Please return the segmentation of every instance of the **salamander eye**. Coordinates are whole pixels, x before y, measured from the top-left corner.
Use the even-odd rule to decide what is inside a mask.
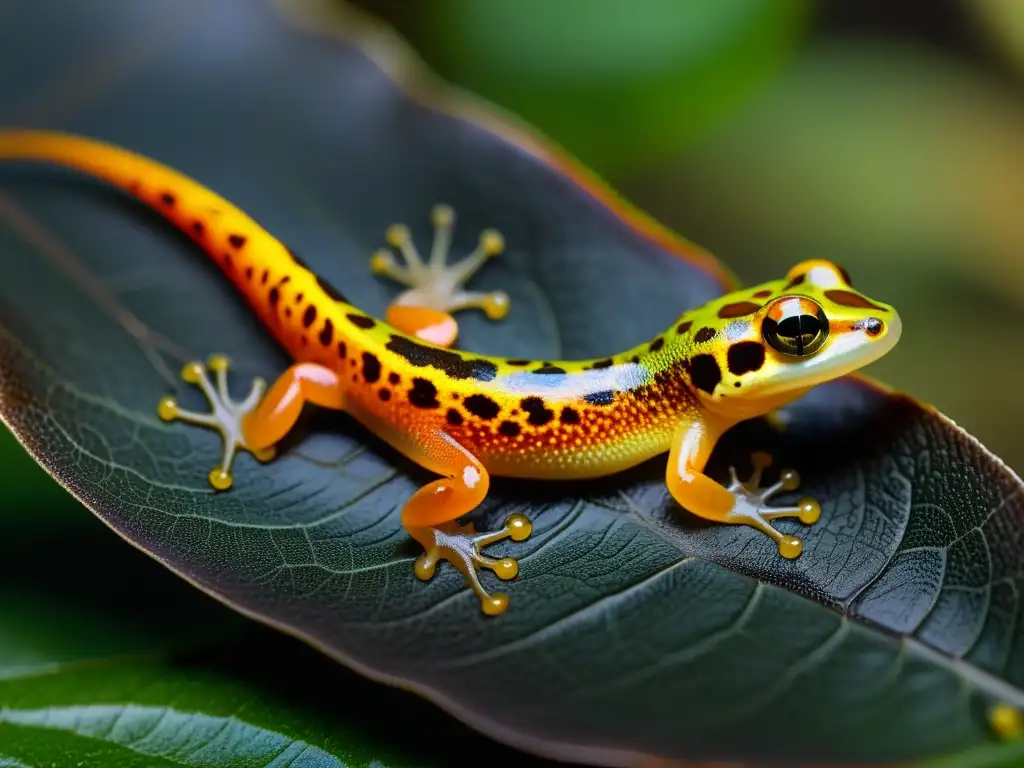
[[[774,349],[782,354],[799,357],[808,357],[818,351],[826,341],[829,331],[828,320],[821,306],[806,297],[786,297],[776,301],[769,308],[762,325],[762,333],[766,342]]]

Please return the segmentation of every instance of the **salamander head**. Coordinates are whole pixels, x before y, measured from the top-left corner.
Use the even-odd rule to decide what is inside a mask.
[[[706,318],[694,320],[693,343],[684,366],[698,395],[708,409],[737,420],[763,414],[799,397],[811,387],[849,374],[880,358],[895,346],[901,334],[901,320],[893,308],[855,291],[844,269],[822,259],[802,262],[790,270],[786,278],[733,293],[705,307]]]

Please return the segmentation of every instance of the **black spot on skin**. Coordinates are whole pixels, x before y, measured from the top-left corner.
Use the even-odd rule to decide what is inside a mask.
[[[391,397],[391,392],[388,388],[383,388],[378,391],[378,396],[381,401],[389,401]]]
[[[245,275],[246,279],[251,281],[253,276],[253,268],[252,266],[248,266],[245,270]]]
[[[460,426],[463,422],[463,418],[460,412],[455,409],[449,409],[446,415],[446,419],[449,424],[453,426]]]
[[[652,341],[649,346],[649,350],[652,352],[656,352],[660,350],[664,345],[664,340],[662,337],[658,337]]]
[[[197,236],[202,236],[205,231],[205,227],[202,221],[194,221],[192,224],[192,229],[193,233]]]
[[[381,366],[377,357],[369,352],[362,353],[363,367],[363,376],[367,383],[375,383],[380,379],[381,373]]]
[[[753,294],[753,298],[766,298],[772,296],[772,291],[769,289],[765,289],[756,292]]]
[[[493,419],[499,413],[500,408],[499,404],[486,395],[475,394],[466,398],[464,402],[464,407],[471,413],[482,419],[487,420]]]
[[[566,424],[580,424],[580,417],[578,412],[574,408],[566,407],[561,410],[560,419],[561,423]]]
[[[541,367],[534,370],[533,373],[545,375],[554,374],[564,374],[566,373],[565,369],[546,363]]]
[[[335,301],[347,303],[347,300],[340,292],[324,279],[318,275],[315,275],[317,283],[321,290],[330,298]]]
[[[247,240],[245,236],[237,234],[232,234],[228,236],[228,241],[233,248],[237,249],[241,249],[245,244]]]
[[[269,293],[268,297],[268,301],[271,306],[276,306],[280,299],[280,293],[278,287],[272,287]]]
[[[713,355],[707,354],[694,356],[689,362],[689,372],[693,386],[711,395],[722,379],[720,368]]]
[[[396,385],[400,383],[401,377],[396,372],[391,372],[388,377],[389,383]]]
[[[505,362],[509,365],[518,367],[530,365],[532,361],[524,359],[507,359]]]
[[[291,278],[289,275],[284,275],[281,279],[278,284],[279,286],[283,286],[288,283],[290,282]]]
[[[429,409],[438,408],[440,404],[437,399],[437,389],[429,380],[419,377],[413,378],[413,385],[408,394],[409,402],[416,407]]]
[[[842,306],[861,308],[874,309],[884,311],[884,309],[874,304],[862,296],[853,292],[841,290],[827,290],[825,293],[826,298]]]
[[[371,329],[376,325],[376,321],[372,318],[362,315],[351,313],[346,315],[347,319],[354,325],[362,329]]]
[[[311,303],[306,309],[303,315],[302,322],[304,327],[307,328],[311,327],[315,320],[317,315],[316,307]]]
[[[323,327],[319,335],[319,340],[322,346],[329,347],[333,340],[333,324],[330,318],[326,319]]]
[[[718,310],[718,317],[723,319],[740,317],[748,315],[757,311],[761,308],[760,304],[753,302],[736,302],[725,305]]]
[[[698,330],[694,337],[694,340],[699,343],[705,343],[711,340],[716,335],[716,330],[709,327],[703,327]]]
[[[605,359],[594,362],[591,366],[592,369],[601,369],[610,367],[613,365],[613,361],[610,357]]]
[[[634,355],[631,360],[633,364],[639,364],[640,362],[640,356],[638,355]]]
[[[727,362],[729,370],[733,375],[741,375],[759,370],[765,362],[765,348],[761,343],[754,341],[744,341],[733,344],[729,349],[727,355]]]
[[[683,334],[689,331],[692,326],[692,321],[684,321],[677,326],[676,330],[677,334]]]
[[[799,274],[793,278],[788,282],[784,288],[786,290],[797,286],[803,283],[806,278],[806,274]]]
[[[393,335],[385,347],[416,367],[432,367],[444,373],[449,377],[455,379],[472,379],[485,382],[493,380],[497,374],[497,366],[492,362],[480,359],[467,358],[457,352],[425,346],[403,336]]]
[[[297,304],[301,304],[304,297],[304,292],[300,292],[295,295],[294,302]]]
[[[347,355],[347,349],[346,345],[344,341],[339,341],[337,347],[338,356],[341,358],[345,358]]]
[[[301,345],[306,346],[308,343],[308,339],[304,334],[300,339],[300,341]]]
[[[553,411],[547,408],[542,398],[536,396],[532,396],[523,399],[520,403],[522,410],[528,414],[528,423],[534,426],[542,426],[550,422],[554,416]]]
[[[269,270],[265,269],[262,274],[261,279],[261,285],[265,285],[267,283],[269,276]]]
[[[520,435],[520,426],[516,423],[512,421],[503,421],[499,426],[499,432],[505,436],[514,437]]]
[[[168,207],[173,207],[176,203],[176,196],[169,192],[165,192],[160,195],[160,200],[162,204]]]
[[[233,264],[232,259],[230,254],[224,252],[223,257],[225,268],[229,271],[233,269]]]
[[[605,390],[586,394],[583,399],[589,404],[599,406],[611,405],[614,400],[614,392],[611,390]]]
[[[286,318],[291,318],[292,316],[292,310],[290,307],[286,307],[284,311]]]

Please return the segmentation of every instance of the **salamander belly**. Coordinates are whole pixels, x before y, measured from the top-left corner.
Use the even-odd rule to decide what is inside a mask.
[[[493,476],[529,479],[585,479],[605,476],[628,469],[668,450],[668,444],[657,440],[652,435],[641,439],[581,447],[570,450],[541,443],[531,445],[528,437],[525,445],[509,450],[483,445],[474,448],[479,459]]]
[[[602,476],[625,470],[668,450],[671,437],[670,425],[653,429],[610,408],[603,412],[563,405],[551,408],[528,401],[523,409],[476,393],[446,399],[438,392],[422,386],[412,398],[412,408],[406,391],[403,397],[380,384],[373,389],[359,387],[351,392],[345,406],[352,416],[413,461],[438,472],[426,454],[442,434],[464,448],[494,476],[542,479],[582,479]]]

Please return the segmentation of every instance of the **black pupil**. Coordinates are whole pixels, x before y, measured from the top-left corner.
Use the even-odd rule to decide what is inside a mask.
[[[786,340],[794,346],[799,354],[803,353],[804,347],[811,344],[821,331],[821,323],[817,317],[809,314],[803,314],[784,318],[778,324],[776,333],[779,337]]]

